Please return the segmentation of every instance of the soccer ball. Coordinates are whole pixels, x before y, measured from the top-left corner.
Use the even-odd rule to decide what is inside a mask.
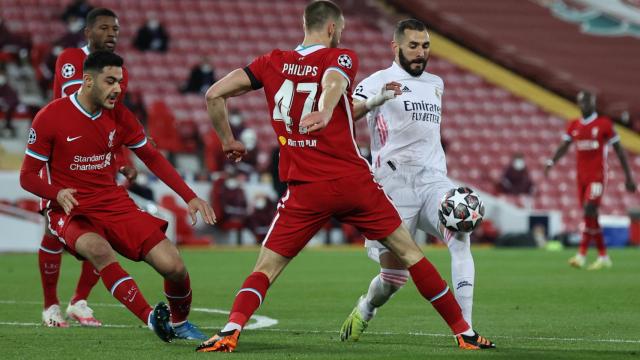
[[[438,211],[438,215],[441,223],[449,230],[455,232],[471,232],[481,223],[484,215],[484,206],[482,202],[474,191],[467,187],[459,187],[448,191],[441,200],[440,207]]]

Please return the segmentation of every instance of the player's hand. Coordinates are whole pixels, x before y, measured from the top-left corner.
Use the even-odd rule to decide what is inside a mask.
[[[77,189],[67,188],[59,191],[56,197],[56,200],[63,209],[68,216],[74,207],[75,206],[79,205],[78,201],[74,198],[73,194],[77,192]]]
[[[136,169],[134,167],[128,166],[122,166],[119,168],[119,172],[126,177],[126,178],[129,182],[133,182],[137,177],[138,173]]]
[[[316,111],[308,114],[303,117],[300,122],[300,126],[306,128],[308,133],[321,130],[327,126],[331,118],[331,113],[324,111]]]
[[[636,192],[637,187],[635,182],[631,179],[626,179],[625,183],[625,187],[628,192],[632,193]]]
[[[227,144],[223,144],[223,150],[227,158],[228,159],[236,163],[242,160],[242,157],[248,153],[244,145],[240,141],[234,140]]]
[[[384,85],[381,89],[379,93],[372,97],[366,100],[366,109],[370,110],[375,107],[377,107],[394,98],[397,96],[402,95],[401,84],[397,82],[389,82]]]
[[[207,202],[199,198],[195,198],[188,202],[188,210],[192,220],[192,226],[197,223],[197,213],[199,212],[202,218],[206,224],[213,225],[216,223],[216,217],[214,212],[211,206]]]

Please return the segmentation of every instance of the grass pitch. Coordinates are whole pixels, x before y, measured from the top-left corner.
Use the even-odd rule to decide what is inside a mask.
[[[243,332],[237,351],[232,354],[197,354],[193,351],[197,343],[184,341],[164,344],[112,298],[100,282],[88,298],[96,316],[107,326],[97,329],[74,327],[67,329],[49,329],[40,325],[41,296],[36,254],[0,254],[0,357],[4,359],[28,358],[97,359],[231,358],[236,359],[446,359],[471,358],[523,359],[640,359],[640,249],[611,250],[614,267],[609,270],[594,272],[572,269],[566,263],[574,250],[563,251],[475,249],[476,277],[474,315],[474,327],[498,345],[495,351],[467,352],[457,349],[444,322],[410,283],[380,310],[359,343],[340,343],[338,329],[377,271],[377,265],[368,259],[363,248],[307,249],[292,262],[269,292],[265,302],[256,314],[277,320],[277,324]],[[194,299],[191,320],[211,334],[224,324],[235,294],[244,279],[250,273],[258,249],[213,249],[209,250],[182,250],[192,281]],[[124,260],[123,265],[134,277],[151,303],[162,300],[162,279],[147,265]],[[64,256],[58,295],[64,308],[71,295],[79,274],[80,264],[69,256]],[[443,248],[428,248],[424,251],[446,278],[450,277],[449,253]]]

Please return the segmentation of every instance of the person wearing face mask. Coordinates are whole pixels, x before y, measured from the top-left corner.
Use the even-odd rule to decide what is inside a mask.
[[[184,86],[179,90],[183,93],[197,93],[204,94],[209,87],[215,82],[215,75],[213,67],[211,65],[211,60],[204,56],[200,63],[194,66],[191,71],[189,78]]]
[[[0,134],[4,136],[6,134],[14,138],[16,134],[15,128],[12,126],[13,115],[19,102],[18,96],[15,90],[10,86],[4,63],[0,63],[0,109],[5,115],[5,124]]]
[[[156,17],[151,17],[138,31],[133,44],[135,48],[141,51],[150,51],[165,52],[168,50],[169,40],[169,35]]]
[[[247,226],[255,236],[257,243],[261,243],[267,235],[269,228],[276,211],[276,205],[265,193],[259,193],[254,196],[253,202],[252,211],[247,221]]]
[[[524,194],[532,194],[534,187],[529,175],[523,153],[515,153],[511,162],[504,172],[498,184],[498,191],[505,194],[511,194],[515,195]]]

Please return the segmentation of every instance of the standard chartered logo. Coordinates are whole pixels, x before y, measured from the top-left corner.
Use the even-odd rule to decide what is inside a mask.
[[[108,153],[96,155],[86,156],[76,155],[73,159],[74,162],[70,164],[70,170],[77,171],[84,171],[101,170],[110,166],[111,165],[112,153],[108,151]]]

